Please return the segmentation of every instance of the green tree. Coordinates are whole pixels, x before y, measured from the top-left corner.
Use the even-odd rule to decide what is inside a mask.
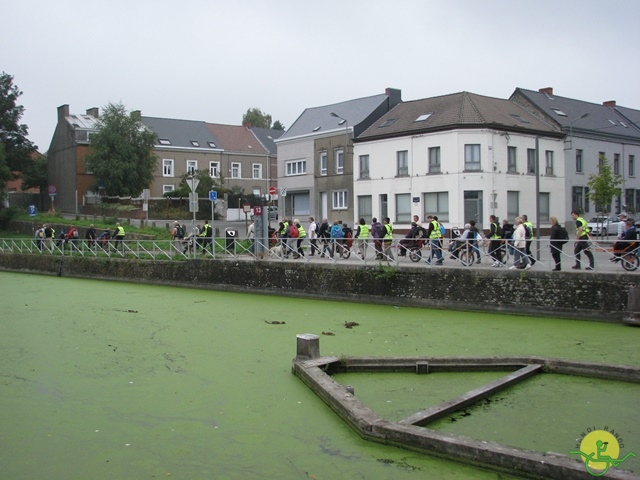
[[[242,125],[248,127],[271,128],[272,117],[268,114],[264,114],[259,108],[250,108],[243,116]]]
[[[88,170],[94,172],[97,182],[96,187],[103,187],[109,196],[137,196],[152,183],[154,171],[157,167],[158,159],[153,153],[152,148],[156,140],[156,134],[145,127],[142,123],[138,112],[128,113],[123,104],[109,104],[103,108],[103,113],[98,121],[97,130],[90,138],[91,153],[85,159]]]
[[[11,171],[8,166],[6,159],[5,148],[3,143],[0,143],[0,209],[3,204],[6,197],[6,182],[11,179]]]
[[[45,194],[48,184],[48,167],[47,158],[40,154],[36,154],[35,158],[30,158],[30,161],[26,165],[22,173],[22,189],[25,190],[32,188],[39,188],[41,194]]]
[[[272,129],[277,130],[285,130],[285,128],[283,124],[278,120],[276,120],[273,125],[272,128]]]
[[[28,127],[24,124],[20,124],[20,120],[24,112],[24,107],[17,104],[17,99],[23,94],[13,83],[13,77],[3,71],[0,75],[0,144],[4,144],[4,153],[6,157],[6,163],[10,171],[22,171],[25,165],[30,159],[30,153],[38,147],[33,145],[31,141],[27,139]]]
[[[587,198],[595,203],[596,211],[604,217],[608,216],[610,212],[611,198],[621,195],[621,190],[619,186],[622,182],[622,178],[619,174],[614,174],[610,165],[605,155],[601,154],[599,158],[599,169],[598,174],[594,174],[590,175],[587,184],[589,188]]]

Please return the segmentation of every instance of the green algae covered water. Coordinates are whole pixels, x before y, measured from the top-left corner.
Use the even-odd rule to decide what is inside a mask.
[[[640,365],[640,329],[614,324],[536,318],[323,301],[0,272],[0,477],[10,479],[143,479],[148,478],[205,479],[497,479],[505,476],[452,462],[362,440],[290,372],[298,333],[320,334],[322,355],[536,355],[636,365]],[[442,419],[435,428],[523,447],[569,453],[583,429],[607,425],[621,432],[627,449],[640,454],[640,431],[637,413],[638,386],[545,374],[498,395],[488,404]],[[337,380],[355,385],[357,395],[386,417],[394,420],[494,379],[495,373],[421,375],[345,375]],[[346,330],[344,321],[355,321],[360,325]],[[631,460],[624,469],[640,470]]]

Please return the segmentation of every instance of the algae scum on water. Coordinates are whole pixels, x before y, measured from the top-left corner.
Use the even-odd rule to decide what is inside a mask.
[[[635,365],[640,364],[639,329],[610,324],[336,302],[20,274],[0,273],[3,301],[0,310],[0,421],[0,470],[5,478],[92,479],[173,477],[189,479],[306,478],[443,478],[498,479],[500,474],[362,440],[290,372],[298,333],[320,334],[322,355],[539,355]],[[550,374],[497,395],[491,402],[441,420],[437,427],[473,437],[479,434],[520,447],[569,452],[583,429],[592,424],[616,425],[623,433],[628,449],[640,451],[640,433],[633,423],[631,399],[638,399],[637,387],[622,388],[595,380],[572,377],[559,383]],[[483,382],[487,374],[427,376],[369,375],[345,379],[356,388],[356,394],[381,413],[398,416],[466,390],[468,386]]]

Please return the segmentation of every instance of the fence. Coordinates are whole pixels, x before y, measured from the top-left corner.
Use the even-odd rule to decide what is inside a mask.
[[[205,237],[189,238],[182,240],[122,240],[94,241],[75,239],[0,239],[0,252],[49,255],[99,257],[178,261],[196,258],[231,258],[247,260],[255,260],[303,262],[347,262],[351,264],[385,264],[397,266],[419,266],[438,269],[442,265],[458,268],[508,267],[514,260],[515,251],[508,242],[501,245],[500,256],[489,250],[490,243],[466,241],[445,241],[441,247],[432,246],[428,240],[394,239],[388,242],[369,239],[318,240],[314,245],[307,239],[272,239],[254,242],[227,236],[210,238]],[[591,241],[589,250],[594,256],[596,270],[622,273],[636,270],[640,264],[637,242],[623,242],[629,250],[623,254],[613,252],[611,244]],[[531,243],[531,259],[537,269],[554,270],[557,266],[550,253],[550,241],[546,239],[533,239]],[[577,261],[572,241],[559,251],[562,266]],[[585,262],[585,252],[581,252],[581,261]]]

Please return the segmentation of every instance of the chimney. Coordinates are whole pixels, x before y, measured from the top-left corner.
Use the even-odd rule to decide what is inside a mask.
[[[553,88],[551,87],[547,87],[539,89],[539,93],[542,93],[551,96],[553,96]]]
[[[385,88],[385,93],[388,97],[389,110],[396,106],[398,104],[402,102],[401,95],[401,90],[399,89],[389,88]]]
[[[65,122],[65,118],[70,115],[69,114],[69,107],[68,103],[63,105],[59,106],[57,110],[58,112],[58,123],[62,123]]]
[[[603,105],[609,107],[616,107],[616,101],[614,100],[609,100],[611,101],[607,101],[603,102]]]
[[[96,118],[99,118],[99,108],[97,107],[92,107],[94,108],[87,109],[86,112],[87,115],[92,116]]]

